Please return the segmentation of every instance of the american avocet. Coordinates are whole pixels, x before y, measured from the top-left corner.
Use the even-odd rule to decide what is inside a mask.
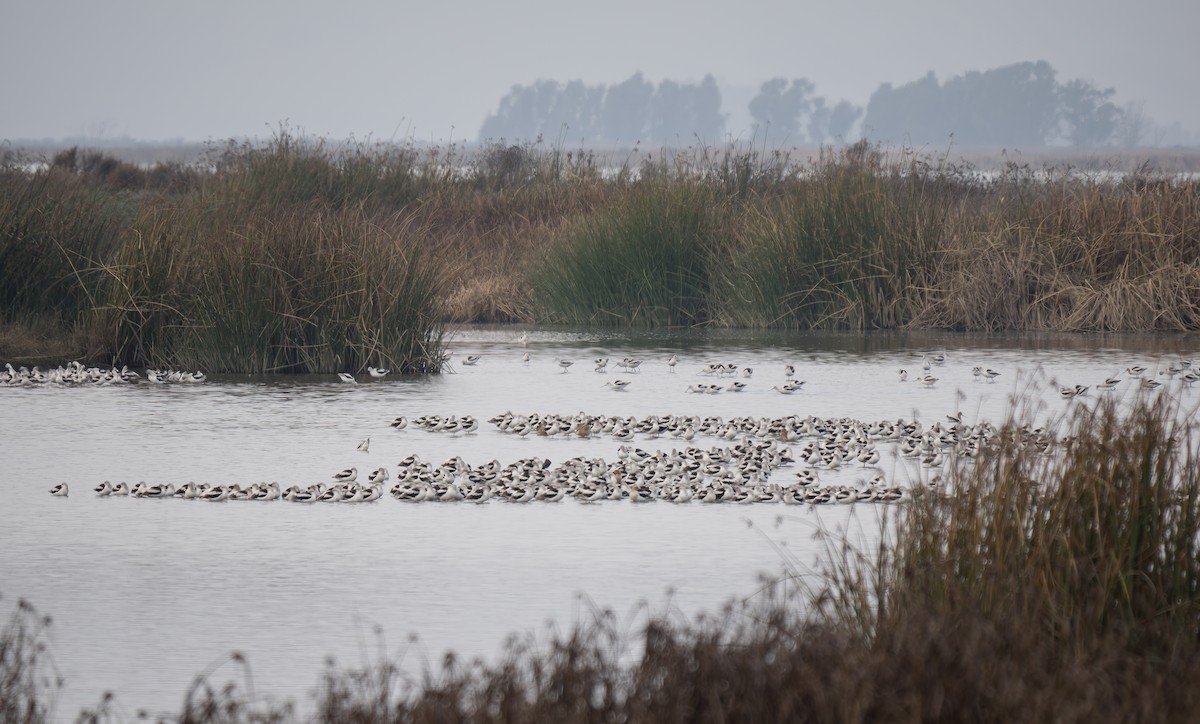
[[[908,379],[908,373],[906,369],[900,369],[898,372],[898,377],[900,382],[906,382]]]
[[[607,386],[619,391],[623,390],[631,383],[627,380],[616,379],[605,383]]]
[[[374,378],[381,378],[390,373],[390,369],[373,367],[368,366],[368,371],[369,375]]]
[[[565,373],[570,366],[575,362],[564,359],[559,359],[556,363],[558,364],[564,373]]]
[[[404,429],[407,426],[408,422],[407,418],[403,416],[399,416],[394,419],[390,424],[390,426],[398,430]]]
[[[68,497],[68,488],[67,483],[63,482],[52,487],[49,491],[53,496],[62,497]]]
[[[134,492],[136,497],[149,498],[164,498],[173,497],[175,492],[175,488],[173,484],[169,483],[153,485],[148,485],[143,482],[138,485]]]
[[[880,459],[880,454],[877,448],[864,448],[857,457],[858,462],[862,463],[864,467],[876,465]]]
[[[751,377],[753,373],[753,368],[747,367],[742,369],[741,374],[742,377],[747,378]]]
[[[317,499],[321,502],[340,502],[346,498],[346,490],[344,486],[340,485],[337,485],[321,493]]]
[[[206,501],[215,502],[220,502],[228,500],[234,493],[237,486],[216,485],[200,494],[199,498]]]
[[[1152,390],[1156,389],[1162,386],[1163,384],[1151,379],[1143,379],[1141,385],[1142,389]]]
[[[529,364],[530,360],[530,356],[528,352],[524,352],[522,356],[522,362],[527,365]]]
[[[369,452],[370,438],[369,436],[357,445],[357,450],[365,452]]]
[[[669,358],[667,362],[668,368],[669,366],[669,371],[673,373],[678,362],[678,358],[676,354],[672,354]]]
[[[1121,382],[1121,378],[1109,377],[1102,383],[1097,385],[1097,388],[1102,390],[1109,391],[1113,390]]]
[[[339,379],[344,383],[353,384],[358,384],[355,378],[352,374],[344,372],[337,373]]]
[[[927,387],[932,387],[940,379],[929,374],[926,374],[919,378],[918,379],[919,382]]]
[[[989,382],[994,382],[995,378],[1002,374],[990,368],[986,368],[983,373],[984,378]]]
[[[527,346],[529,338],[527,331],[523,331],[519,341],[522,346]]]
[[[1133,365],[1125,369],[1126,373],[1132,376],[1139,377],[1146,371],[1145,367],[1138,365]]]
[[[975,381],[979,381],[983,373],[983,368],[980,366],[973,366],[972,369],[972,374],[975,379]]]
[[[472,366],[476,365],[481,358],[481,355],[469,355],[463,360],[463,364],[467,366]]]
[[[102,497],[111,495],[113,491],[113,487],[111,483],[106,480],[93,489],[96,494]]]
[[[787,364],[784,369],[784,373],[786,378],[792,378],[795,374],[795,367],[791,364]]]
[[[129,488],[126,482],[123,481],[114,486],[111,495],[118,496],[125,496],[129,495]]]
[[[1074,397],[1078,394],[1074,387],[1060,387],[1059,396],[1064,399],[1070,399]]]
[[[352,466],[341,471],[333,475],[333,479],[339,482],[352,482],[356,480],[357,474],[357,468]]]
[[[486,484],[479,484],[471,487],[464,495],[464,499],[470,502],[481,503],[487,502],[493,495],[491,486]]]

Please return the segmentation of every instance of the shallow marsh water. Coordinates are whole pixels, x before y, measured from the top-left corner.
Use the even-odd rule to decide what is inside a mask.
[[[120,711],[173,711],[195,674],[237,649],[250,661],[256,695],[305,704],[328,655],[348,666],[374,661],[381,647],[414,674],[449,648],[465,656],[497,657],[509,634],[544,636],[548,621],[561,630],[607,606],[632,628],[645,617],[638,605],[688,618],[750,595],[784,567],[778,545],[801,564],[812,564],[823,550],[815,531],[848,529],[870,540],[880,507],[597,503],[402,504],[389,496],[368,505],[316,505],[98,498],[90,491],[99,481],[316,483],[353,464],[363,473],[415,453],[436,463],[458,454],[473,464],[539,455],[559,462],[576,455],[614,459],[620,443],[604,435],[586,440],[506,436],[484,421],[499,412],[617,415],[808,415],[935,422],[960,410],[968,421],[1005,419],[1016,393],[1039,420],[1051,419],[1074,404],[1058,399],[1057,384],[1095,384],[1135,363],[1147,366],[1147,377],[1200,351],[1195,337],[766,334],[737,332],[635,334],[532,330],[525,345],[518,327],[482,327],[456,331],[446,375],[342,384],[334,378],[216,378],[202,385],[0,389],[6,428],[0,447],[5,502],[0,509],[0,610],[23,597],[54,618],[50,650],[65,683],[56,712],[65,720],[113,690]],[[728,362],[755,369],[743,393],[688,394],[688,384],[715,381],[698,373],[711,362]],[[395,415],[476,415],[479,431],[457,436],[388,427]],[[946,354],[932,389],[898,381],[897,369],[919,375],[923,354]],[[889,479],[905,481],[918,471],[887,455],[878,466]],[[807,385],[792,396],[777,393],[787,363]],[[1162,389],[1195,408],[1200,393],[1170,382]],[[638,438],[630,444],[650,450],[684,446],[681,440]],[[1003,373],[993,385],[974,380],[970,369],[978,364]],[[640,372],[628,375],[614,366],[625,355],[645,359]],[[821,475],[852,482],[867,471],[845,468]],[[72,488],[68,499],[51,497],[46,489],[65,480]],[[241,671],[227,665],[213,679],[242,679]],[[592,372],[595,357],[610,357],[609,373]],[[603,384],[618,377],[632,382],[620,393]],[[1115,394],[1128,400],[1135,384],[1129,380]],[[461,364],[468,353],[482,355],[475,367]],[[673,373],[664,362],[673,353],[680,357]],[[555,360],[575,361],[565,374]],[[369,436],[369,453],[355,450]],[[718,444],[697,436],[695,446]]]

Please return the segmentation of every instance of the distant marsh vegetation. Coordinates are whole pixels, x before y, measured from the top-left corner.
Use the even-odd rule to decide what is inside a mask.
[[[806,157],[742,147],[697,147],[666,154],[631,154],[614,166],[590,151],[498,142],[473,149],[326,143],[281,133],[265,145],[226,143],[197,163],[135,166],[95,152],[69,148],[40,166],[10,154],[0,172],[0,338],[36,360],[38,343],[21,329],[45,335],[43,358],[86,357],[107,362],[254,373],[356,371],[373,364],[410,372],[437,371],[445,323],[514,321],[612,326],[720,326],[858,330],[908,328],[963,330],[1186,331],[1200,329],[1200,181],[1150,173],[1092,174],[1011,163],[984,174],[967,164],[863,143]]]

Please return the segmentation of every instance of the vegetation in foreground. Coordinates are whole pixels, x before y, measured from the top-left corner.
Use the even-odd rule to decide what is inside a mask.
[[[1000,430],[1001,445],[976,462],[958,461],[942,493],[921,495],[886,518],[877,548],[861,551],[829,537],[829,563],[815,586],[785,576],[767,597],[689,624],[655,616],[631,637],[606,613],[544,644],[517,642],[500,662],[463,662],[447,654],[440,669],[413,674],[386,660],[365,670],[330,670],[316,686],[316,710],[300,715],[293,707],[265,705],[237,681],[220,687],[203,674],[185,695],[177,720],[185,722],[255,722],[306,719],[331,722],[822,721],[1191,721],[1200,699],[1194,683],[1200,675],[1200,473],[1190,419],[1161,397],[1122,411],[1110,400],[1079,408],[1055,430],[1048,451],[1044,432],[1013,421]],[[0,700],[6,722],[45,722],[56,690],[41,648],[44,623],[24,604],[0,638]],[[107,721],[113,717],[108,697],[82,721]]]
[[[695,148],[656,157],[635,152],[612,167],[591,154],[533,145],[490,144],[476,151],[352,145],[337,148],[282,132],[267,146],[229,144],[198,164],[137,167],[97,153],[70,149],[40,167],[13,156],[0,166],[0,327],[0,358],[36,363],[81,358],[100,363],[259,373],[358,371],[370,364],[411,372],[439,370],[444,323],[513,321],[616,326],[723,326],[858,330],[904,328],[963,330],[1190,331],[1200,329],[1200,180],[1141,171],[1083,174],[1064,167],[1036,169],[1010,162],[992,173],[903,150],[891,154],[865,143],[805,159],[741,148]]]

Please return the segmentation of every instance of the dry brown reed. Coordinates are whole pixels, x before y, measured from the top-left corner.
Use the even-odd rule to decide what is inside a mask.
[[[1118,182],[1058,173],[1045,179],[1031,179],[1027,171],[1015,170],[997,181],[981,204],[957,210],[948,221],[940,263],[934,274],[936,291],[913,321],[914,326],[969,330],[1180,331],[1197,329],[1200,319],[1200,187],[1193,181],[1128,177]]]

